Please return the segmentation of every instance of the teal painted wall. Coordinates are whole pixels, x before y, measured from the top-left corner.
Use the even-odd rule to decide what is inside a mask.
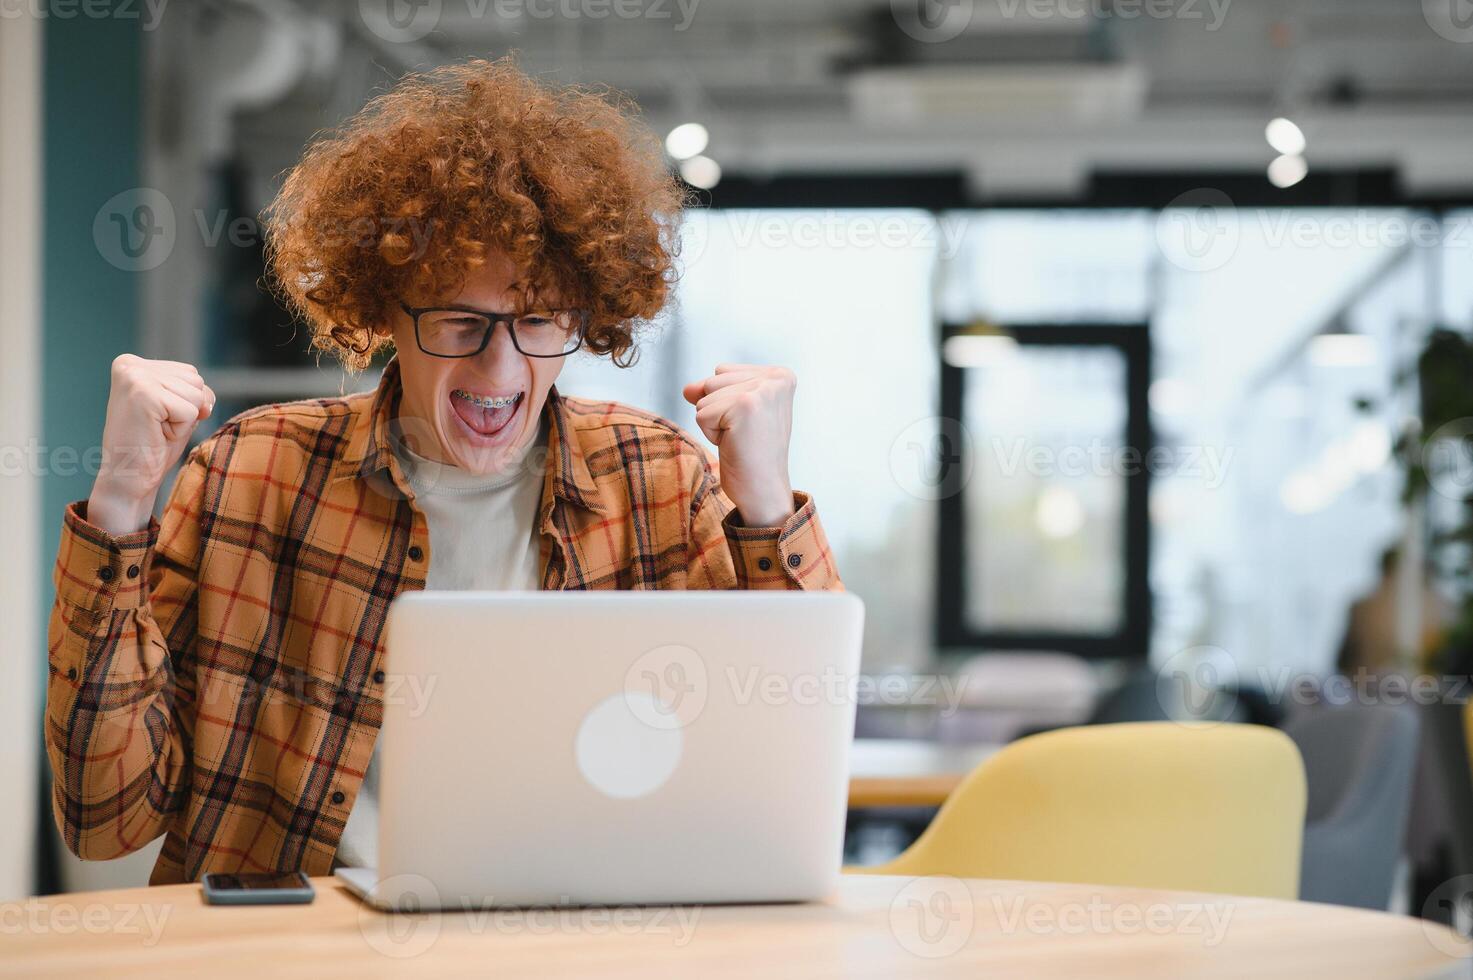
[[[143,33],[138,20],[111,17],[50,17],[43,24],[43,189],[41,445],[48,449],[42,480],[41,623],[46,623],[55,594],[51,576],[66,503],[88,496],[92,480],[87,449],[100,446],[113,357],[136,346],[141,296],[140,273],[119,266],[117,246],[107,248],[114,260],[105,257],[94,236],[94,224],[104,203],[140,184],[143,108],[142,77]],[[45,894],[61,890],[55,858],[61,848],[49,808],[49,776],[43,776],[36,853],[36,893]],[[47,675],[42,659],[41,684]]]
[[[138,20],[125,18],[51,17],[44,22],[44,56],[42,369],[41,442],[50,451],[43,481],[43,616],[48,615],[53,599],[51,576],[65,504],[88,495],[92,475],[83,466],[89,448],[100,446],[112,358],[137,346],[142,275],[105,258],[93,235],[99,209],[115,195],[139,187],[143,121],[142,63],[144,35]],[[75,464],[59,452],[63,446],[75,448]]]

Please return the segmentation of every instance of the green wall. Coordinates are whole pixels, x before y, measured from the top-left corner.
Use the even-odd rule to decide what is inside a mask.
[[[92,476],[84,464],[89,447],[99,447],[109,386],[110,361],[118,354],[136,347],[141,296],[139,275],[106,258],[93,235],[99,209],[116,195],[139,186],[142,137],[142,67],[143,33],[138,20],[113,17],[51,17],[43,22],[43,189],[41,445],[48,450],[42,481],[41,623],[46,623],[55,594],[51,577],[66,503],[89,495]],[[49,769],[43,757],[35,874],[37,895],[61,890],[56,856],[60,848],[49,807]],[[42,659],[41,684],[47,675]]]
[[[51,576],[65,504],[88,495],[92,478],[82,465],[87,449],[100,445],[112,357],[137,347],[141,275],[106,259],[94,239],[94,220],[104,202],[139,185],[143,130],[142,64],[143,32],[137,19],[95,17],[47,18],[44,25],[43,250],[41,442],[52,452],[43,480],[42,614],[48,614],[53,598]],[[74,466],[56,452],[61,447],[74,447],[79,460]]]

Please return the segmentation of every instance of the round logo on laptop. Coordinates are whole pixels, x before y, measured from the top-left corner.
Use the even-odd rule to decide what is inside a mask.
[[[666,783],[674,772],[683,753],[684,737],[680,724],[657,727],[647,723],[646,718],[666,710],[649,694],[627,691],[609,696],[592,707],[585,716],[575,737],[575,756],[580,773],[595,789],[612,798],[629,799],[648,795]]]

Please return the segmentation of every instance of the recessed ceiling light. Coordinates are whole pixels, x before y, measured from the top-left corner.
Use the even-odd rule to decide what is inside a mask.
[[[716,186],[721,178],[721,167],[709,157],[697,155],[680,163],[679,168],[680,175],[688,184],[699,189],[708,190]]]
[[[672,129],[665,139],[666,152],[675,160],[686,160],[702,153],[708,145],[709,137],[707,129],[701,124],[692,122],[679,125]]]
[[[1269,164],[1267,174],[1269,181],[1276,187],[1281,189],[1290,187],[1300,182],[1307,174],[1307,163],[1303,156],[1293,155],[1280,155]]]
[[[1306,148],[1306,139],[1300,127],[1292,121],[1283,117],[1276,117],[1268,123],[1265,132],[1265,136],[1270,146],[1280,154],[1292,156],[1302,155]]]

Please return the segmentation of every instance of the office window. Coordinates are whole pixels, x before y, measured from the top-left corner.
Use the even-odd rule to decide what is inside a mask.
[[[1126,361],[1123,353],[1114,347],[1022,347],[996,365],[969,369],[962,418],[975,453],[975,471],[965,490],[967,548],[965,622],[971,632],[1114,634],[1124,627],[1125,569],[1123,561],[1126,476],[1118,465],[1126,440]]]
[[[585,359],[566,368],[561,389],[630,401],[666,415],[703,440],[680,386],[707,375],[721,362],[783,364],[798,375],[790,467],[793,486],[813,494],[847,586],[867,602],[865,666],[918,665],[930,658],[934,505],[906,468],[904,443],[935,421],[938,380],[932,290],[934,263],[942,248],[941,227],[926,213],[900,210],[695,210],[686,217],[681,277],[671,309],[635,368],[625,371]]]

